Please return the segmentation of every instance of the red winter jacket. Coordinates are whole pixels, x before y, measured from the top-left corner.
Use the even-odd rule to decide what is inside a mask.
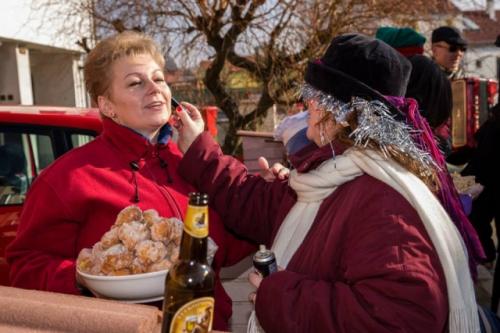
[[[382,332],[393,333],[398,332],[441,333],[447,331],[448,304],[444,274],[434,247],[417,213],[405,199],[392,188],[366,174],[338,187],[321,205],[311,228],[284,271],[277,272],[263,279],[256,296],[256,314],[266,333],[281,332]],[[284,182],[267,183],[258,177],[249,174],[241,163],[228,156],[223,156],[218,146],[205,132],[190,147],[180,164],[180,174],[210,196],[211,204],[219,213],[227,227],[260,243],[271,244],[281,223],[296,201],[295,192]],[[299,172],[307,172],[332,156],[329,145],[312,151],[302,150],[294,163]],[[343,151],[335,147],[338,155]]]
[[[79,293],[75,286],[75,260],[81,249],[92,247],[113,224],[119,211],[134,203],[135,192],[134,173],[136,178],[139,201],[137,205],[143,210],[154,208],[164,217],[176,217],[183,220],[188,201],[187,194],[194,190],[176,172],[182,155],[177,147],[169,138],[169,133],[162,133],[165,144],[151,144],[142,136],[107,119],[103,119],[103,133],[92,142],[69,152],[57,160],[39,175],[30,190],[23,208],[17,236],[7,250],[7,259],[10,265],[12,286],[17,287],[75,294]],[[217,215],[211,212],[209,227],[210,235],[219,247],[214,259],[213,266],[217,274],[222,266],[234,264],[254,249],[247,243],[236,239],[226,231]],[[217,279],[214,325],[216,329],[226,329],[231,313],[231,301]],[[138,171],[133,171],[131,164],[134,160],[138,165]]]

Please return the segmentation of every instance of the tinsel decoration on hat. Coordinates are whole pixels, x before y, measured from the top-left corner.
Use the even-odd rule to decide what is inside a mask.
[[[370,142],[372,140],[378,144],[385,157],[389,156],[388,149],[396,149],[407,155],[414,160],[418,161],[423,165],[430,170],[439,170],[438,166],[430,154],[417,146],[411,137],[418,131],[401,121],[396,120],[394,115],[390,111],[386,104],[378,100],[373,100],[369,101],[362,98],[353,96],[350,102],[346,103],[305,83],[301,90],[301,95],[304,100],[316,100],[320,108],[332,113],[336,123],[346,126],[348,117],[353,112],[357,112],[358,118],[358,124],[357,128],[353,130],[350,136],[353,140],[355,146],[366,148]]]

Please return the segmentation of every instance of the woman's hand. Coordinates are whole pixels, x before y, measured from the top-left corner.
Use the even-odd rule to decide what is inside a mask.
[[[252,285],[257,289],[258,289],[263,278],[259,273],[255,272],[250,272],[248,276],[248,279],[251,285]],[[256,292],[253,292],[249,294],[249,300],[253,303],[255,304],[256,300]]]
[[[188,150],[190,146],[194,141],[204,130],[204,122],[200,112],[195,106],[191,104],[186,102],[182,102],[182,108],[177,107],[175,111],[178,119],[174,126],[178,130],[179,134],[178,145],[179,149],[184,153]]]
[[[481,194],[484,189],[484,186],[479,183],[476,183],[472,185],[464,191],[464,194],[466,194],[470,195],[471,199],[474,200]]]
[[[277,179],[282,180],[287,179],[289,176],[290,170],[282,165],[281,163],[276,163],[271,167],[269,167],[269,164],[266,158],[259,156],[258,163],[260,170],[260,176],[268,182],[272,182]]]
[[[261,283],[263,279],[262,275],[256,271],[249,272],[248,279],[250,283],[250,284],[256,288],[256,290],[259,288]],[[248,297],[250,301],[254,303],[255,305],[256,299],[256,291],[251,293],[250,293]],[[282,267],[278,266],[278,271],[282,271],[285,269]]]

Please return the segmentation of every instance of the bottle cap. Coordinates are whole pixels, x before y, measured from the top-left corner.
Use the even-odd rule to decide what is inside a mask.
[[[208,205],[208,194],[204,193],[195,192],[191,192],[190,194],[189,192],[189,204],[199,206]]]

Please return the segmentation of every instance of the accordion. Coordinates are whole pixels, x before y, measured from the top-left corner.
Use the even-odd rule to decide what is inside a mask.
[[[498,82],[494,80],[470,77],[451,81],[453,104],[451,119],[451,141],[453,149],[461,148],[466,146],[471,147],[475,146],[474,134],[479,128],[488,118],[488,112],[490,107],[497,103]]]

